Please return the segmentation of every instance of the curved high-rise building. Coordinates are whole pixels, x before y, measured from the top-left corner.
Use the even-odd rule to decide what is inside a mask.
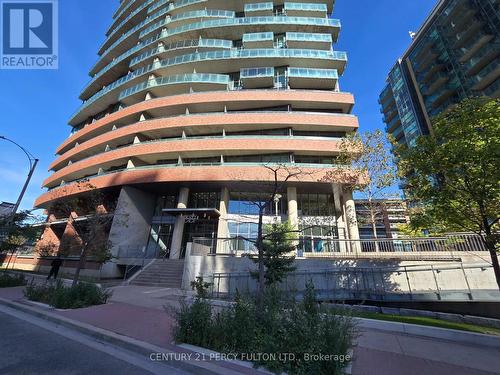
[[[77,195],[84,197],[90,189],[105,192],[115,213],[127,214],[127,224],[115,219],[108,231],[118,265],[121,259],[157,256],[182,257],[187,244],[199,238],[212,240],[211,252],[226,252],[229,243],[215,240],[255,236],[255,210],[252,202],[265,200],[265,187],[275,176],[266,166],[300,169],[301,173],[280,186],[279,198],[266,212],[267,220],[288,220],[299,229],[307,219],[315,222],[301,234],[300,249],[307,253],[317,251],[324,238],[358,238],[356,222],[346,217],[354,209],[352,194],[341,179],[321,178],[335,167],[341,139],[358,128],[357,118],[351,114],[354,102],[353,95],[340,91],[339,78],[346,68],[347,55],[333,48],[339,36],[340,21],[332,18],[333,1],[318,0],[257,2],[234,0],[121,0],[96,61],[90,72],[91,79],[81,93],[82,104],[70,120],[72,133],[57,149],[57,156],[50,166],[53,173],[43,182],[48,191],[36,200],[36,206],[48,208],[49,218],[41,243],[51,241],[54,246],[63,246],[63,237],[75,232],[68,229],[73,220],[84,220],[87,213],[50,212],[53,201]],[[247,244],[233,240],[229,246],[234,250],[245,250]]]

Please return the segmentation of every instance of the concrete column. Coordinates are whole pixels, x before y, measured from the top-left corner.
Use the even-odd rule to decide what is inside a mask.
[[[288,220],[290,224],[295,230],[299,229],[298,207],[297,200],[297,189],[294,187],[289,187],[287,188],[288,210]]]
[[[109,235],[112,255],[116,257],[133,258],[141,259],[149,237],[152,219],[154,212],[156,201],[155,195],[130,186],[124,186],[121,190],[118,200]],[[114,277],[119,275],[116,265],[116,261],[114,260],[105,264],[103,268],[103,273],[108,277]]]
[[[185,220],[183,215],[179,215],[176,219],[174,230],[172,236],[172,242],[170,252],[170,259],[179,259],[181,254],[182,241],[183,237],[184,225]],[[189,196],[189,188],[181,188],[179,194],[177,208],[182,209],[187,208]]]
[[[224,187],[221,192],[221,198],[219,206],[220,217],[219,217],[217,237],[216,252],[219,253],[224,253],[229,252],[228,241],[223,239],[229,237],[229,231],[227,219],[228,209],[230,197],[228,188]]]
[[[339,239],[339,248],[340,252],[344,253],[348,251],[348,243],[345,241],[341,241],[348,239],[347,229],[346,227],[344,215],[342,193],[342,189],[340,185],[336,184],[332,184],[332,189],[334,198],[335,210],[335,218],[336,220]]]
[[[352,193],[352,190],[348,188],[344,188],[344,202],[346,214],[346,222],[348,230],[350,240],[358,240],[360,239],[358,226],[355,207],[355,204]],[[361,250],[360,241],[353,241],[351,247],[354,252],[360,252]]]
[[[287,187],[288,213],[288,221],[294,230],[299,230],[298,204],[297,203],[297,189],[294,187]],[[298,249],[299,241],[294,241],[295,249]],[[297,253],[297,251],[294,252]],[[298,231],[297,234],[298,236]],[[293,254],[296,255],[298,254]]]

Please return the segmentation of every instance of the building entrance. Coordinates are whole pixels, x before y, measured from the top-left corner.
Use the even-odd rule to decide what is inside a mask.
[[[207,240],[206,242],[210,242],[209,240],[215,241],[217,237],[218,225],[218,218],[200,218],[193,222],[185,222],[182,245],[181,257],[184,258],[186,249],[187,243],[192,242],[196,238],[203,238]]]

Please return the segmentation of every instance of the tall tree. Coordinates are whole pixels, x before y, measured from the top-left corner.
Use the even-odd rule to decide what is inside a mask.
[[[377,238],[377,222],[380,221],[383,214],[384,206],[377,200],[392,198],[398,196],[393,192],[397,179],[396,167],[393,161],[393,156],[390,150],[390,145],[383,132],[379,130],[365,132],[361,136],[358,132],[346,138],[341,142],[339,161],[340,163],[349,165],[365,179],[353,178],[351,184],[352,188],[360,194],[368,203],[369,216],[367,221],[371,224],[374,238]],[[359,218],[362,222],[364,218]]]
[[[416,146],[410,148],[401,146],[396,149],[401,174],[406,178],[407,192],[410,199],[418,203],[422,209],[415,222],[421,226],[424,222],[430,227],[445,227],[451,230],[474,232],[481,237],[490,254],[497,282],[500,290],[500,270],[497,251],[499,250],[500,189],[500,100],[490,100],[483,97],[465,100],[448,111],[440,115],[433,121],[432,134],[418,138]]]

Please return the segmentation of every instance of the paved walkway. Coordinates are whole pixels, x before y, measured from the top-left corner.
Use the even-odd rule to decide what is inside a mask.
[[[473,375],[500,374],[500,348],[483,347],[395,332],[381,331],[374,329],[363,329],[354,352],[353,375],[389,375],[394,374],[417,375]],[[174,289],[131,286],[133,287],[115,287],[112,299],[109,304],[82,309],[65,311],[51,310],[53,313],[159,346],[177,352],[185,351],[173,343],[171,329],[174,319],[165,312],[164,306],[176,306],[183,292]],[[26,303],[21,288],[0,289],[0,298]],[[253,370],[238,368],[241,373],[257,373]],[[234,366],[227,363],[228,367]]]

